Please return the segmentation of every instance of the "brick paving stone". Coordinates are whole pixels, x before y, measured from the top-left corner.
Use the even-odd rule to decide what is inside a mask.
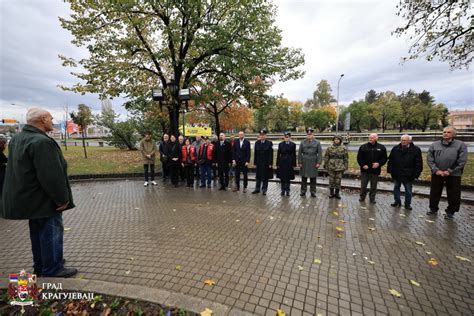
[[[463,204],[453,221],[447,222],[442,217],[428,218],[425,214],[428,208],[428,199],[417,197],[413,199],[413,212],[391,208],[392,196],[385,193],[378,193],[376,206],[359,202],[357,194],[344,192],[342,200],[327,199],[327,188],[318,188],[316,198],[300,198],[297,185],[292,185],[291,197],[280,197],[278,183],[270,183],[267,196],[198,189],[174,188],[166,184],[144,188],[140,180],[97,182],[75,182],[72,186],[77,208],[64,213],[64,226],[70,228],[65,234],[65,256],[69,266],[77,267],[81,278],[92,279],[161,288],[203,299],[215,301],[234,308],[261,315],[274,315],[278,307],[293,315],[321,313],[325,315],[336,314],[368,315],[381,314],[423,315],[428,314],[469,314],[474,309],[472,263],[459,261],[455,256],[473,257],[474,206]],[[27,221],[7,221],[0,218],[0,276],[31,268],[31,254]],[[392,288],[398,290],[403,296],[395,299],[388,291]],[[432,267],[426,262],[433,257],[439,261],[438,267]],[[216,286],[204,285],[206,279],[216,280]],[[409,283],[410,278],[418,281],[422,286],[416,287]],[[342,237],[337,237],[336,226],[343,227]],[[440,204],[441,211],[447,206],[443,200]],[[313,263],[316,258],[321,260],[321,264]],[[414,241],[422,241],[424,245],[417,245]]]

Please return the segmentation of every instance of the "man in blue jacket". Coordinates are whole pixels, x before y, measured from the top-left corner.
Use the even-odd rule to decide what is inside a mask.
[[[9,154],[3,193],[1,218],[19,220],[28,219],[34,264],[34,273],[46,277],[71,277],[77,273],[77,269],[64,267],[63,248],[63,229],[62,212],[75,207],[67,174],[67,164],[58,145],[55,140],[49,137],[46,133],[53,130],[53,118],[49,112],[38,108],[31,108],[26,114],[27,123],[20,132],[13,137],[9,145]]]
[[[443,139],[435,142],[430,146],[427,157],[427,162],[432,172],[430,194],[430,211],[426,214],[431,215],[437,215],[439,208],[438,204],[445,184],[446,184],[448,204],[446,211],[445,219],[453,219],[454,213],[459,211],[461,200],[461,177],[468,158],[468,153],[466,144],[459,140],[453,139],[456,135],[456,131],[453,127],[449,126],[444,128],[443,133]]]

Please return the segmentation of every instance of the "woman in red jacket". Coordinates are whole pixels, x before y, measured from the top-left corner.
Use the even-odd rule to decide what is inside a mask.
[[[181,162],[184,169],[185,178],[186,178],[188,187],[193,187],[194,177],[194,171],[196,160],[196,151],[195,146],[193,146],[188,137],[185,141],[184,146],[182,146]]]

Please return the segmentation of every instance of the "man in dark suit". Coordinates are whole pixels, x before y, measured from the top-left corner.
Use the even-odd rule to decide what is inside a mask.
[[[256,141],[254,149],[255,150],[254,157],[254,163],[256,167],[256,187],[252,194],[258,194],[262,189],[262,194],[265,195],[267,191],[269,178],[272,176],[273,154],[273,145],[271,141],[267,140],[266,139],[267,130],[260,130],[260,139]]]
[[[244,177],[243,182],[244,190],[243,188],[244,193],[246,192],[248,183],[248,165],[250,161],[251,152],[250,154],[251,148],[250,143],[246,138],[245,140],[245,135],[243,131],[238,132],[238,140],[234,141],[233,152],[233,159],[232,163],[235,168],[235,177],[236,187],[232,190],[235,192],[240,190],[240,173],[242,172]]]
[[[220,190],[226,190],[228,186],[229,182],[229,177],[230,165],[232,162],[232,150],[230,142],[227,141],[224,133],[219,133],[219,141],[215,149],[215,153],[216,153],[215,157],[217,165],[220,186]]]

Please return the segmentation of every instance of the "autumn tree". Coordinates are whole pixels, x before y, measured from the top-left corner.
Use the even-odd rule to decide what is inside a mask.
[[[411,46],[408,52],[409,56],[403,58],[404,61],[418,58],[424,55],[429,62],[436,58],[444,62],[448,62],[452,69],[459,68],[468,68],[473,59],[474,43],[474,13],[472,1],[466,0],[455,1],[451,0],[411,1],[400,0],[397,6],[398,11],[397,15],[402,17],[405,21],[404,25],[396,29],[393,33],[398,36],[407,34],[412,42]]]
[[[253,110],[247,106],[238,105],[230,108],[222,115],[220,122],[221,130],[244,130],[251,127],[253,124]]]
[[[299,78],[304,73],[297,68],[305,62],[301,50],[281,46],[282,37],[275,21],[276,9],[272,3],[265,0],[191,1],[187,0],[151,1],[96,1],[64,0],[69,3],[72,13],[69,17],[60,18],[61,26],[70,31],[73,36],[72,44],[88,49],[88,57],[77,60],[60,55],[64,66],[76,67],[82,70],[73,73],[79,80],[78,84],[63,89],[84,93],[98,93],[102,96],[112,97],[123,96],[132,100],[148,95],[151,89],[158,84],[166,88],[169,101],[166,105],[170,123],[170,132],[177,133],[179,123],[179,88],[190,88],[199,79],[208,74],[218,74],[242,86],[257,77],[264,79],[275,78],[282,81]],[[171,80],[179,86],[175,92],[167,88]]]
[[[313,102],[312,100],[313,107],[322,107],[330,104],[334,99],[333,95],[331,94],[332,90],[332,89],[328,81],[323,79],[317,84],[317,88],[316,89],[313,93]]]
[[[87,131],[87,127],[91,125],[94,121],[94,117],[91,110],[87,105],[83,104],[79,104],[78,107],[78,111],[76,112],[71,112],[70,114],[72,121],[76,124],[80,126],[84,153],[85,158],[87,159],[87,152],[85,143],[85,139]]]

